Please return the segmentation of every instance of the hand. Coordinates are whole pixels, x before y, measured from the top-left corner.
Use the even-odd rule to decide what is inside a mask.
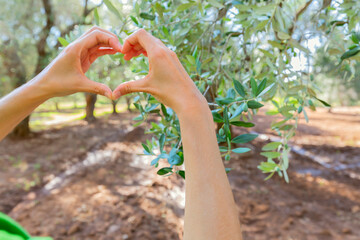
[[[124,95],[135,92],[146,92],[151,94],[162,103],[170,107],[179,114],[192,108],[204,104],[207,106],[205,98],[202,95],[198,90],[196,86],[183,67],[174,52],[168,49],[161,41],[142,29],[141,29],[128,37],[125,41],[121,52],[124,54],[124,59],[128,60],[141,54],[143,54],[149,58],[149,74],[142,79],[123,83],[116,88],[113,93],[113,98],[116,99]]]
[[[59,96],[64,96],[78,92],[87,92],[99,94],[112,98],[112,92],[110,88],[103,84],[89,80],[85,75],[90,66],[97,58],[106,54],[114,54],[121,51],[121,46],[115,34],[98,27],[93,27],[79,38],[67,46],[40,74],[40,80],[46,91],[50,97]]]

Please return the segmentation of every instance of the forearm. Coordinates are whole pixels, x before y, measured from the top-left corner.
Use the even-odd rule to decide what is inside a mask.
[[[179,115],[184,152],[186,172],[186,198],[185,221],[185,232],[184,239],[189,240],[193,239],[200,240],[218,240],[216,239],[237,240],[242,239],[239,220],[237,211],[233,196],[225,171],[221,158],[218,146],[213,122],[211,113],[207,105],[202,103],[200,106]]]
[[[27,83],[16,89],[12,92],[6,96],[0,99],[0,141],[19,123],[27,116],[38,106],[49,98],[45,89],[41,82],[39,75]]]

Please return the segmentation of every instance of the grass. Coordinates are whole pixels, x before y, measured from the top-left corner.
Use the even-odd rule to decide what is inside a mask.
[[[57,104],[59,109],[62,110],[83,109],[87,106],[85,101],[84,94],[82,93],[78,93],[67,97],[63,97],[53,98],[40,105],[36,110],[36,112],[49,111],[57,111],[56,106],[56,102]],[[111,101],[105,97],[99,95],[97,99],[96,106],[97,107],[111,105]]]
[[[39,131],[48,129],[52,127],[61,125],[62,126],[72,122],[81,120],[85,118],[85,108],[86,106],[84,101],[82,102],[78,101],[77,108],[74,108],[74,102],[64,99],[62,102],[58,101],[59,112],[56,110],[55,103],[56,100],[47,102],[38,107],[35,111],[31,116],[30,121],[30,128],[35,131]],[[112,113],[112,106],[108,99],[100,96],[95,106],[94,117],[102,117],[108,115]],[[117,103],[117,112],[123,112],[127,111],[127,105],[123,103]]]

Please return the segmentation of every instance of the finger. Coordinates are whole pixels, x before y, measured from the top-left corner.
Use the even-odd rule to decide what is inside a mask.
[[[137,51],[133,57],[136,57],[142,54],[142,51]]]
[[[100,44],[104,44],[120,52],[122,47],[118,39],[112,35],[98,30],[94,30],[93,32],[83,38],[81,41],[84,44],[82,45],[88,49],[95,47]]]
[[[108,97],[110,100],[112,97],[112,92],[110,88],[106,85],[101,83],[95,82],[89,79],[85,76],[84,75],[83,80],[82,80],[78,90],[81,92],[87,92],[102,95]]]
[[[98,57],[102,57],[101,56],[109,54],[112,55],[117,53],[118,52],[112,49],[99,49],[98,51],[90,55],[89,60],[92,64]]]
[[[94,31],[98,31],[111,35],[115,38],[118,39],[117,35],[111,32],[101,28],[97,26],[93,26],[90,30],[87,31],[78,38],[77,41],[81,41],[82,40],[87,36],[94,32]],[[105,45],[104,43],[103,45]]]
[[[127,62],[128,61],[135,55],[135,51],[133,50],[131,50],[131,51],[125,54],[124,53],[124,58]]]
[[[109,31],[104,29],[97,26],[94,26],[92,27],[81,36],[82,37],[88,35],[94,31],[96,30],[101,31],[105,33],[109,34],[115,37],[116,39],[117,37],[117,35]]]
[[[135,44],[137,45],[131,45],[133,51],[134,50],[139,51],[139,50],[143,50],[144,48],[139,44]]]
[[[113,92],[112,96],[113,100],[115,100],[119,98],[121,96],[123,96],[130,93],[139,92],[147,92],[146,83],[146,78],[148,77],[146,77],[139,80],[129,81],[130,82],[125,82],[119,85]]]
[[[138,56],[144,51],[140,51],[132,50],[131,51],[127,53],[124,55],[124,59],[128,61],[129,60],[134,57]]]
[[[133,46],[133,49],[138,50],[136,51],[143,50],[143,48],[140,44],[136,44],[138,45]]]
[[[126,39],[122,48],[122,53],[126,53],[132,50],[134,46],[139,45],[143,48],[148,52],[156,46],[162,43],[161,42],[161,41],[157,39],[143,29],[139,29],[139,30],[132,34]]]

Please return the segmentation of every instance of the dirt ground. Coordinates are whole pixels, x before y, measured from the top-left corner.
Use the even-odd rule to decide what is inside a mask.
[[[79,120],[67,126],[43,131],[26,140],[14,140],[6,139],[0,143],[0,210],[10,215],[18,221],[34,235],[52,236],[56,239],[96,239],[111,240],[134,239],[182,239],[184,206],[184,180],[174,175],[167,178],[156,176],[156,170],[149,166],[151,159],[142,155],[141,141],[151,136],[143,134],[145,126],[134,128],[130,125],[133,114],[123,113],[116,116],[105,116],[92,125]],[[270,141],[259,138],[252,142],[252,153],[234,156],[225,166],[233,169],[229,174],[229,178],[239,210],[239,217],[242,224],[244,239],[249,240],[275,239],[284,240],[314,240],[329,239],[354,240],[360,239],[360,135],[360,110],[356,108],[337,108],[330,113],[325,109],[319,109],[317,113],[308,111],[310,120],[307,125],[302,118],[296,136],[291,143],[325,162],[329,167],[319,164],[307,157],[292,152],[289,172],[290,184],[277,177],[264,181],[265,176],[256,167],[263,159],[259,154],[262,146]],[[276,119],[260,113],[256,118],[257,125],[251,130],[271,136],[275,134],[269,128],[271,122]],[[238,128],[234,130],[239,133],[247,130]]]

